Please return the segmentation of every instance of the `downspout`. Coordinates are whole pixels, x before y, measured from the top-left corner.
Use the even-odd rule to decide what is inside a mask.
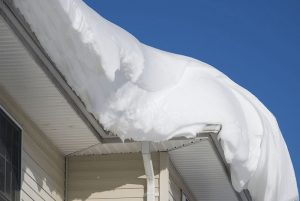
[[[143,160],[145,171],[146,176],[147,180],[147,192],[146,197],[147,195],[147,201],[155,201],[155,183],[153,166],[151,157],[150,146],[150,142],[142,142],[142,152]]]

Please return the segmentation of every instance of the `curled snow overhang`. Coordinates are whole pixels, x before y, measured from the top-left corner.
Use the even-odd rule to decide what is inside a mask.
[[[294,172],[285,143],[274,117],[252,94],[240,87],[214,68],[193,59],[163,52],[141,44],[129,34],[90,11],[81,1],[53,1],[49,5],[43,6],[47,1],[17,1],[17,6],[30,24],[31,30],[27,24],[20,24],[14,28],[18,32],[20,27],[26,31],[19,36],[27,43],[33,40],[33,44],[26,44],[42,64],[46,71],[51,71],[50,76],[58,86],[66,97],[94,132],[98,136],[100,141],[110,140],[110,135],[105,133],[98,120],[109,130],[116,133],[123,139],[129,139],[159,141],[173,138],[179,135],[187,137],[196,135],[199,130],[203,130],[206,124],[219,122],[223,125],[223,129],[219,136],[226,161],[230,166],[231,177],[234,188],[238,191],[248,188],[254,200],[298,200],[298,195]],[[21,16],[6,16],[8,20],[17,19],[17,21],[10,21],[12,25],[25,21]],[[158,76],[156,66],[165,66],[163,76]],[[67,54],[62,58],[63,53],[67,53],[65,43],[72,46],[71,56]],[[174,65],[175,70],[170,80],[168,76],[170,65]],[[277,158],[272,155],[275,150],[281,153]],[[1,5],[10,5],[11,2],[2,0]],[[58,33],[57,38],[51,38],[52,33]],[[45,19],[50,19],[49,25],[45,25]],[[78,66],[77,71],[73,72],[72,68]],[[211,111],[207,110],[208,106],[213,106]],[[62,27],[68,30],[59,32]],[[31,28],[37,37],[32,35]],[[181,99],[182,93],[186,99]],[[102,47],[108,48],[107,52]],[[194,96],[196,90],[198,95]]]
[[[42,69],[49,77],[55,85],[61,92],[73,108],[78,112],[80,116],[87,124],[97,137],[99,141],[99,145],[97,142],[93,147],[88,147],[74,153],[70,154],[70,156],[89,153],[94,147],[106,145],[104,146],[115,146],[116,143],[123,143],[123,142],[120,138],[105,131],[99,122],[89,113],[79,97],[75,94],[49,57],[44,50],[24,19],[16,9],[10,2],[0,0],[0,13],[5,19],[28,50]],[[221,129],[221,125],[207,124],[204,129],[193,138],[189,140],[185,137],[175,137],[169,140],[169,142],[156,144],[156,148],[152,148],[152,151],[173,151],[191,145],[200,141],[209,139],[213,147],[223,164],[230,182],[230,172],[229,167],[222,156],[223,156],[222,148],[217,141],[217,136]],[[238,200],[251,200],[246,198],[250,196],[247,191],[237,192],[233,190],[236,194]],[[131,140],[125,140],[125,143],[135,143]],[[125,150],[128,150],[128,146],[124,145],[122,146],[126,146]]]

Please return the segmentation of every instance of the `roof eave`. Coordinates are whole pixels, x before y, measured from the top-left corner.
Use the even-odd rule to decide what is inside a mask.
[[[84,104],[81,100],[67,83],[64,77],[59,71],[54,63],[49,57],[30,28],[30,27],[19,11],[15,7],[12,2],[12,0],[0,0],[0,13],[7,22],[12,29],[29,52],[45,73],[57,88],[80,117],[86,124],[99,141],[99,143],[113,143],[118,142],[123,143],[123,141],[118,137],[104,130],[103,127],[92,114],[88,112]],[[221,129],[220,124],[213,124],[211,125],[207,125],[207,130],[203,132],[199,133],[197,137],[209,136],[213,145],[216,151],[220,157],[228,174],[228,178],[230,179],[229,168],[225,160],[223,152],[218,140],[217,141],[217,136]],[[242,191],[241,193],[237,193],[237,197],[241,200],[251,200],[250,194],[246,191]],[[170,140],[177,140],[181,138],[174,138]],[[127,140],[124,142],[132,142],[131,140]]]
[[[104,138],[113,138],[116,140],[117,137],[104,130],[102,126],[90,112],[88,112],[84,104],[81,100],[68,84],[63,75],[59,71],[54,63],[40,44],[34,33],[31,30],[29,25],[18,10],[13,4],[11,0],[0,0],[0,13],[15,33],[36,62],[38,63],[41,68],[68,102],[93,133],[99,142],[104,142]]]

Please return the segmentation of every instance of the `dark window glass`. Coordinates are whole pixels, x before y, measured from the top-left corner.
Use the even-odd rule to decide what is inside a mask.
[[[6,157],[7,161],[12,162],[12,156],[13,152],[12,148],[14,147],[12,147],[13,135],[13,127],[9,124],[11,123],[7,123],[6,128]]]
[[[7,160],[6,163],[6,180],[5,184],[6,182],[5,189],[5,195],[8,197],[10,197],[11,191],[11,179],[12,169],[11,165]]]
[[[0,179],[1,177],[0,182],[0,193],[4,193],[5,179],[4,181],[5,175],[5,160],[4,158],[0,156]]]
[[[21,129],[16,125],[14,121],[12,121],[8,115],[0,109],[0,201],[15,201],[19,200],[19,195],[21,179],[20,175],[21,171]]]
[[[5,127],[5,122],[4,122],[5,120],[1,114],[0,116],[0,156],[1,154],[4,158],[5,156],[5,141],[6,137],[5,134],[6,136]]]

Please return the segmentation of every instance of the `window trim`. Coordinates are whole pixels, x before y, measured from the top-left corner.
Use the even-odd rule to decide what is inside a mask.
[[[1,102],[0,104],[0,108],[13,122],[18,126],[22,133],[23,133],[23,129],[21,125],[8,111],[9,110],[6,110],[4,106],[1,105]]]
[[[23,167],[23,131],[24,131],[22,126],[21,125],[12,114],[14,114],[11,112],[10,114],[9,110],[4,107],[0,101],[0,110],[2,110],[10,119],[20,130],[20,135],[21,135],[20,139],[21,143],[20,152],[20,170],[19,168],[20,174],[20,189],[21,190],[17,191],[15,201],[17,201],[21,200],[22,183]],[[1,196],[0,196],[1,199],[3,197]]]

